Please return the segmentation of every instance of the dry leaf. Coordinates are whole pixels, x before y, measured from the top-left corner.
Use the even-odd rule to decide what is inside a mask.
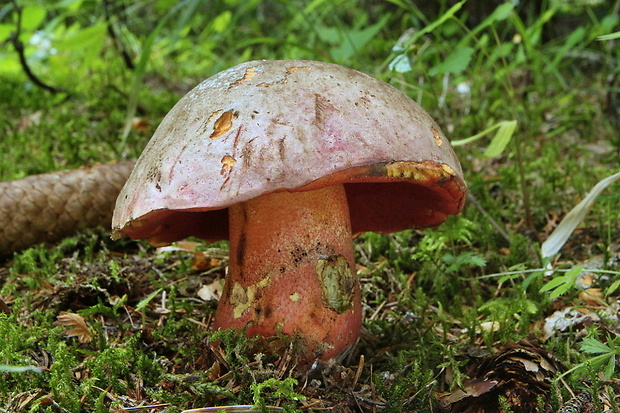
[[[596,307],[601,305],[605,303],[605,298],[603,293],[600,288],[588,288],[588,289],[581,291],[578,297],[583,300],[585,304],[592,307]]]
[[[480,329],[484,332],[492,332],[499,331],[500,327],[499,323],[495,321],[491,321],[487,322],[482,322],[480,325]]]
[[[38,111],[21,118],[19,123],[18,125],[18,129],[19,131],[23,131],[33,126],[39,125],[41,123],[42,111]]]
[[[144,134],[148,133],[150,124],[148,120],[147,119],[135,117],[132,121],[131,124],[131,128],[139,131]]]
[[[221,296],[223,290],[224,284],[224,280],[216,279],[211,284],[203,285],[197,293],[198,297],[205,301],[215,300],[219,300]]]
[[[179,241],[174,244],[176,245],[161,247],[157,249],[158,253],[174,251],[178,251],[187,252],[193,254],[191,269],[197,271],[206,271],[212,268],[222,266],[224,261],[228,260],[228,250],[217,248],[208,248],[205,250],[200,250],[204,245],[203,243],[188,241]]]
[[[64,332],[64,336],[69,337],[77,337],[80,343],[88,343],[92,341],[92,335],[88,328],[86,322],[82,316],[78,314],[65,312],[63,310],[57,317],[57,323],[64,326],[68,326],[72,327]]]
[[[194,254],[190,268],[196,271],[206,271],[212,268],[218,267],[222,265],[222,261],[220,259],[208,257],[203,254],[196,253]]]

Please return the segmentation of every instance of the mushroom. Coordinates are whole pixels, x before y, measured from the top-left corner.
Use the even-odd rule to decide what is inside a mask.
[[[435,226],[462,209],[467,189],[457,157],[439,127],[421,107],[391,86],[368,75],[330,63],[291,60],[246,62],[212,76],[185,95],[163,120],[138,161],[118,199],[113,218],[113,237],[128,236],[135,239],[148,239],[152,245],[165,245],[192,235],[207,240],[230,239],[230,261],[224,289],[215,317],[214,329],[234,328],[250,336],[283,334],[298,337],[306,357],[327,359],[341,354],[358,339],[362,318],[360,288],[356,275],[352,236],[367,231],[386,233],[411,228]]]

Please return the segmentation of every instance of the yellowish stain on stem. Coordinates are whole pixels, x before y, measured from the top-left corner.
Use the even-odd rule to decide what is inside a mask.
[[[269,285],[270,281],[270,277],[269,276],[256,283],[243,288],[239,283],[235,283],[232,288],[230,299],[230,303],[234,306],[233,314],[234,318],[240,318],[246,310],[252,306],[255,300],[258,290]]]

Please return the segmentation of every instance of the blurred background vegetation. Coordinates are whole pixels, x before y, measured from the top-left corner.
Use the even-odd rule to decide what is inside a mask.
[[[465,349],[474,345],[491,350],[510,339],[517,340],[532,333],[542,338],[544,319],[558,309],[587,306],[574,275],[550,285],[538,246],[597,181],[620,169],[620,48],[618,44],[620,0],[459,1],[354,0],[13,0],[0,4],[0,179],[5,180],[86,164],[137,157],[165,114],[182,95],[208,76],[244,61],[256,59],[304,59],[328,61],[358,69],[393,84],[429,111],[456,146],[472,196],[464,213],[437,230],[409,231],[391,235],[365,234],[356,241],[365,298],[368,335],[353,355],[366,355],[365,367],[354,358],[340,366],[354,376],[358,365],[361,372],[356,385],[386,382],[373,390],[382,404],[371,404],[361,396],[352,401],[337,392],[323,394],[324,399],[346,411],[404,411],[432,411],[432,392],[457,387]],[[620,230],[620,191],[617,183],[605,192],[554,263],[567,271],[600,257],[599,269],[612,274],[595,282],[602,294],[599,308],[617,315],[618,265]],[[45,281],[55,287],[91,271],[96,260],[110,260],[108,271],[118,276],[120,265],[94,245],[110,244],[99,235],[87,248],[50,251],[39,247],[16,255],[0,272],[3,297],[20,297],[19,306],[27,315],[41,299],[27,296]],[[119,354],[87,357],[76,342],[72,350],[60,349],[61,329],[51,326],[59,310],[85,310],[79,307],[56,305],[50,315],[10,319],[7,329],[15,339],[0,346],[0,364],[31,364],[27,352],[43,342],[70,370],[84,358],[111,395],[128,391],[112,379],[131,381],[126,366],[116,366],[113,374],[101,367]],[[142,337],[116,342],[135,361],[127,362],[144,377],[150,400],[168,400],[170,412],[216,400],[253,402],[251,391],[232,394],[226,389],[188,386],[163,362],[156,373],[150,363],[165,356],[143,352]],[[546,345],[569,365],[587,362],[594,347],[579,347],[583,336],[609,346],[599,348],[613,363],[620,350],[615,323],[602,317],[597,328],[575,328],[549,337]],[[7,381],[4,391],[15,393],[39,386],[70,412],[96,408],[103,412],[114,403],[71,381],[59,370],[51,378]],[[177,344],[165,341],[182,330],[188,337],[201,336],[188,324],[160,332],[168,357]],[[569,383],[576,388],[595,378],[599,389],[609,377],[584,369]],[[178,289],[155,276],[154,288],[143,293],[182,295]],[[284,381],[270,401],[286,398],[295,406],[299,401]],[[67,256],[86,262],[88,271],[62,264]],[[37,340],[21,339],[19,326],[28,327]],[[171,363],[190,365],[190,350]],[[174,392],[164,390],[162,370]],[[63,390],[79,401],[62,401]],[[242,377],[260,383],[255,372]],[[548,290],[567,287],[551,298]],[[108,315],[120,309],[106,303]],[[174,271],[188,271],[189,263]],[[134,297],[134,306],[146,297]]]

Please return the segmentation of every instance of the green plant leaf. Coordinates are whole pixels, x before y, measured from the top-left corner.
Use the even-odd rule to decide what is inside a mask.
[[[501,121],[472,136],[463,139],[452,141],[452,146],[460,146],[474,142],[489,134],[495,130],[498,130],[487,148],[485,152],[485,156],[490,157],[489,153],[499,155],[505,148],[512,136],[517,124],[515,119],[510,121]]]
[[[454,50],[449,54],[443,62],[433,67],[429,71],[429,75],[433,76],[439,74],[445,74],[449,73],[454,74],[458,74],[465,70],[471,61],[471,57],[475,49],[468,47],[463,47]]]
[[[365,48],[369,41],[373,39],[377,34],[385,25],[389,19],[390,15],[385,14],[380,21],[370,26],[360,29],[350,29],[345,31],[341,28],[323,28],[318,34],[327,41],[336,44],[332,49],[331,53],[335,60],[340,61],[349,59]]]
[[[615,363],[615,357],[613,353],[605,353],[594,357],[586,361],[586,364],[593,370],[599,372],[603,371],[606,377],[609,366],[610,361]],[[613,374],[613,368],[611,373]]]
[[[512,2],[505,2],[496,8],[486,20],[489,20],[490,22],[501,21],[506,20],[512,13],[516,4]]]
[[[11,24],[0,24],[0,39],[7,39],[10,35],[15,29],[15,26]]]
[[[47,12],[43,7],[31,6],[27,6],[22,9],[21,22],[21,26],[22,30],[31,31],[37,29],[40,25],[45,19]]]
[[[581,350],[586,353],[590,354],[594,354],[611,353],[613,352],[612,348],[593,337],[585,337],[582,341],[581,346]]]
[[[404,46],[413,44],[419,38],[425,34],[430,33],[440,26],[448,20],[455,16],[455,15],[462,7],[467,0],[462,0],[454,5],[449,9],[441,16],[437,19],[418,31],[410,37]]]
[[[568,278],[565,276],[557,276],[559,277],[555,277],[540,288],[539,292],[545,292],[556,288],[568,282]]]
[[[143,310],[149,303],[151,301],[159,294],[163,291],[163,288],[160,288],[154,291],[145,298],[143,299],[137,304],[136,309],[139,312]]]
[[[615,355],[610,355],[610,356],[604,371],[604,379],[608,379],[612,378],[615,370],[616,360]]]
[[[462,43],[469,40],[473,36],[485,29],[489,26],[496,22],[505,20],[511,16],[516,5],[512,2],[505,2],[497,7],[494,11],[469,33],[461,42]]]
[[[583,266],[576,266],[565,272],[564,275],[555,277],[546,283],[538,292],[544,292],[553,290],[549,295],[552,300],[557,298],[565,293],[574,286],[579,276],[583,270]]]
[[[561,63],[560,62],[566,58],[566,54],[570,51],[574,51],[578,48],[576,46],[580,43],[586,40],[587,30],[583,27],[579,27],[572,32],[567,39],[560,49],[555,53],[555,57],[549,65],[547,69],[550,72],[557,70],[557,66]]]
[[[494,157],[500,155],[504,150],[510,141],[513,135],[517,125],[516,119],[511,121],[502,121],[494,137],[485,151],[484,156],[488,158]]]
[[[620,286],[620,279],[619,279],[614,282],[606,289],[605,294],[607,296],[609,296],[615,292]]]
[[[78,50],[96,48],[96,53],[100,49],[106,35],[106,26],[103,22],[92,26],[81,29],[73,34],[64,38],[55,44],[55,47],[61,50]]]
[[[232,20],[232,13],[228,10],[227,10],[215,17],[211,23],[212,30],[216,33],[221,33],[225,31],[230,25]]]
[[[484,267],[486,264],[486,260],[472,252],[464,252],[455,257],[452,253],[443,254],[442,259],[448,266],[445,271],[448,273],[454,272],[462,270],[462,266],[471,266]]]
[[[620,31],[609,34],[598,36],[596,39],[599,41],[604,41],[608,40],[619,39],[620,37]]]
[[[565,276],[569,279],[574,282],[576,281],[578,277],[583,271],[584,265],[579,265],[581,266],[577,266],[573,267],[567,271],[566,270]]]
[[[566,293],[574,285],[565,277],[557,277],[559,278],[550,282],[551,284],[555,281],[560,281],[558,285],[554,286],[554,288],[550,288],[547,290],[552,290],[549,296],[551,300],[555,300],[560,296]]]

